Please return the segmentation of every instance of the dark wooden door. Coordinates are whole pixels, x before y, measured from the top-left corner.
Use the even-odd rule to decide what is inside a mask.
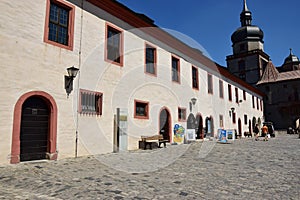
[[[193,113],[189,114],[187,121],[187,129],[195,129],[196,127],[196,120],[193,114],[191,114]]]
[[[163,109],[160,113],[160,134],[162,134],[164,138],[164,139],[170,141],[170,115],[168,111],[169,110]]]
[[[49,109],[47,105],[44,100],[36,96],[34,96],[27,99],[24,103],[22,107],[21,129],[20,138],[20,161],[27,161],[34,160],[45,159],[48,147],[49,120]]]
[[[203,129],[203,120],[201,115],[197,115],[196,118],[196,139],[204,139],[201,137],[203,137],[202,133]]]
[[[249,133],[252,134],[252,129],[251,120],[249,120]]]
[[[242,135],[242,127],[241,120],[239,117],[238,122],[238,133],[241,137]]]

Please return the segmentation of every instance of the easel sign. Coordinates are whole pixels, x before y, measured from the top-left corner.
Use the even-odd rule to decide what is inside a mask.
[[[196,139],[195,129],[187,129],[186,132],[186,140],[189,141],[195,141]]]
[[[227,135],[228,137],[227,133],[228,134],[226,130],[221,129],[219,133],[219,137],[218,135],[219,139],[219,141],[223,143],[226,143],[227,141]]]
[[[226,129],[227,135],[227,140],[235,140],[235,134],[233,133],[235,133],[233,129],[228,129],[227,131]]]

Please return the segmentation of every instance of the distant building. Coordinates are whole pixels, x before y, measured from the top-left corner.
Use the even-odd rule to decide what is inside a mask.
[[[258,88],[265,94],[264,99],[264,104],[265,109],[264,113],[266,121],[270,121],[275,124],[275,128],[280,129],[286,129],[289,127],[295,128],[296,122],[300,117],[300,76],[299,59],[291,53],[285,60],[284,64],[280,68],[276,68],[271,61],[268,64],[261,79],[257,84]],[[281,70],[281,72],[278,71]]]
[[[300,118],[300,63],[299,58],[290,51],[290,55],[286,58],[282,66],[276,68],[270,60],[270,56],[263,51],[263,32],[259,27],[252,25],[252,14],[248,8],[245,0],[244,3],[243,9],[240,15],[241,27],[236,30],[231,36],[233,52],[233,55],[227,56],[227,63],[228,69],[231,73],[261,90],[264,94],[264,111],[265,121],[270,121],[274,123],[275,129],[285,129],[291,126],[295,126],[296,120]]]
[[[203,132],[208,136],[216,136],[218,128],[236,129],[242,136],[246,130],[251,132],[252,124],[263,119],[263,93],[230,73],[223,67],[219,66],[200,52],[190,47],[156,26],[151,19],[133,11],[116,1],[108,0],[93,0],[81,1],[67,0],[21,1],[1,0],[0,31],[1,50],[0,123],[1,136],[0,145],[0,163],[16,163],[31,160],[47,159],[54,160],[59,158],[106,153],[121,150],[137,149],[141,135],[152,135],[161,134],[170,142],[174,141],[173,127],[178,124],[185,128],[194,129],[198,139]],[[72,66],[79,68],[78,76],[68,75],[66,69]],[[116,119],[120,120],[120,127],[116,127]]]

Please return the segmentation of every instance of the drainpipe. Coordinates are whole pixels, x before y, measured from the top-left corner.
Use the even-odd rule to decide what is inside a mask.
[[[78,60],[78,64],[79,72],[77,82],[77,90],[76,103],[77,101],[76,110],[77,108],[76,117],[76,124],[75,141],[75,158],[79,157],[78,156],[78,136],[79,118],[79,109],[78,111],[79,105],[78,106],[79,98],[80,93],[79,95],[80,89],[79,91],[80,75],[81,62],[82,50],[82,41],[83,23],[83,0],[81,2],[81,11],[80,32],[80,41],[79,45]]]

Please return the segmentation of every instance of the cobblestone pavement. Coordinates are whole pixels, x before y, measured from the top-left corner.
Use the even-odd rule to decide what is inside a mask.
[[[300,139],[295,135],[280,135],[267,141],[255,141],[249,138],[237,140],[231,144],[222,144],[209,141],[180,145],[169,145],[165,148],[150,150],[139,150],[125,153],[101,155],[93,157],[85,157],[64,159],[57,161],[29,162],[13,165],[0,166],[0,199],[300,199]]]

